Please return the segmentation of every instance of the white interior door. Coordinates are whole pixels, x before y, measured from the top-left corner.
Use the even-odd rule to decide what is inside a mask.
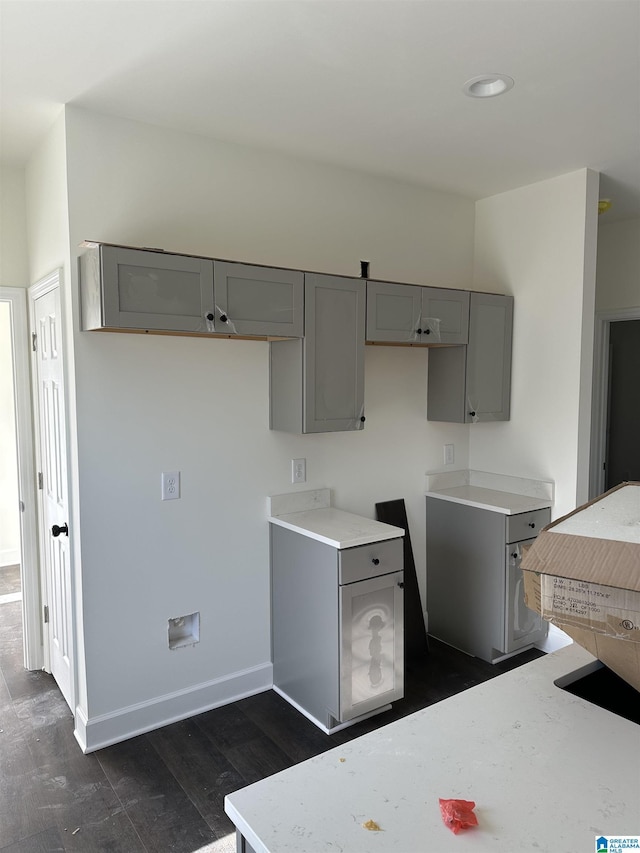
[[[40,509],[41,529],[40,542],[43,579],[45,669],[51,672],[70,707],[74,708],[74,690],[72,608],[68,512],[64,371],[59,278],[56,274],[30,288],[34,359],[35,403],[37,414],[37,441],[40,494]]]

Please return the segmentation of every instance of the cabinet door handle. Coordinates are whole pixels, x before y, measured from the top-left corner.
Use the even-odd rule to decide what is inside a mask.
[[[210,312],[206,314],[206,320],[210,321],[210,322],[214,320],[214,314]]]
[[[372,558],[372,561],[373,565],[379,565],[380,561],[379,558]]]
[[[363,424],[365,421],[366,420],[364,415],[363,414],[360,418],[360,420]]]
[[[429,335],[430,333],[431,335],[431,330],[432,329],[428,328],[425,330],[425,334]]]
[[[397,584],[398,587],[402,589],[404,588],[404,582],[402,581],[398,581]]]
[[[470,411],[469,414],[471,417],[475,417],[476,416],[476,412],[474,411]]]
[[[53,525],[51,529],[52,534],[54,537],[58,537],[62,534],[68,536],[68,526],[66,522],[63,526]]]
[[[536,526],[534,522],[530,522],[528,526],[533,529]]]
[[[421,328],[418,328],[416,331],[418,335],[421,335],[423,331]]]
[[[511,554],[511,555],[513,559],[517,559],[518,558],[518,554],[519,553],[515,552]]]
[[[228,319],[226,314],[222,313],[219,318],[221,322],[227,323]]]

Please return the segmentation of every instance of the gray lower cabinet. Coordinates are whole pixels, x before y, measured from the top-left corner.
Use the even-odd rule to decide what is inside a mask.
[[[539,616],[525,606],[521,566],[522,546],[533,541],[539,530],[550,522],[550,508],[509,515],[427,496],[426,503],[427,559],[427,602],[429,634],[465,652],[489,662],[528,647],[546,636],[547,625]]]
[[[257,266],[214,260],[215,332],[246,336],[302,337],[304,333],[304,275],[301,271]]]
[[[511,362],[513,319],[513,296],[473,292],[470,301],[469,344],[465,347],[430,348],[428,359],[427,415],[428,420],[464,423],[508,420],[510,416]]]
[[[468,340],[469,320],[469,291],[374,281],[367,281],[367,321],[366,340],[372,342],[436,344],[434,343],[466,344]]]
[[[305,274],[304,313],[305,319],[304,339],[270,342],[270,429],[292,433],[311,433],[358,430],[364,427],[365,284],[363,280],[316,274]]]
[[[208,317],[213,318],[213,260],[202,258],[101,244],[84,252],[80,257],[81,303],[83,329],[127,329],[193,332],[212,332],[214,327]]]
[[[276,690],[324,730],[330,731],[340,724],[372,712],[402,697],[404,685],[403,604],[403,539],[398,538],[342,550],[291,530],[271,524],[271,536],[273,684]]]

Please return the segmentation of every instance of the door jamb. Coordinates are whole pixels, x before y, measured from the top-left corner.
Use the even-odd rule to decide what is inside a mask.
[[[612,322],[640,319],[640,306],[596,312],[595,323],[593,400],[589,498],[592,499],[603,493],[605,486],[605,475],[607,412],[609,374],[609,352],[610,326]]]
[[[0,287],[0,301],[9,304],[10,314],[16,436],[16,446],[20,511],[20,538],[23,644],[23,663],[27,670],[41,669],[43,665],[42,610],[39,559],[34,435],[33,431],[27,300],[27,288],[9,287]]]

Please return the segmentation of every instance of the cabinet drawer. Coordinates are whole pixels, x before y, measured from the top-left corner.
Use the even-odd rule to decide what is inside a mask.
[[[339,551],[339,584],[346,584],[389,573],[403,570],[403,537],[395,539],[386,540]]]
[[[551,517],[550,507],[538,510],[514,515],[506,516],[506,542],[511,543],[523,540],[535,538],[543,527],[550,523]]]

